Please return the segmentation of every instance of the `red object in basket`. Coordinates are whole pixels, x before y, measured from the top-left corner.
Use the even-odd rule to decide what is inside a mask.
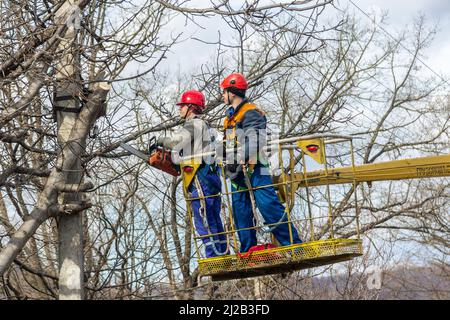
[[[265,258],[269,257],[267,255],[271,256],[278,257],[278,253],[267,253],[269,254],[262,256],[258,255],[252,257],[253,253],[256,252],[269,249],[276,248],[276,246],[272,244],[268,243],[269,244],[261,244],[253,246],[246,252],[244,253],[237,253],[238,257],[243,258],[253,258],[251,259],[256,261],[261,259],[259,258]]]

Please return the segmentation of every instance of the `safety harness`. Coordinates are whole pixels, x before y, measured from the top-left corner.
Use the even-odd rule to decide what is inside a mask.
[[[226,139],[227,147],[232,148],[237,148],[238,144],[238,138],[236,132],[236,128],[243,119],[247,111],[254,110],[265,116],[264,112],[254,104],[249,102],[245,98],[242,103],[236,107],[236,109],[227,116],[224,121],[224,136]],[[235,181],[231,180],[231,183],[237,191],[248,191],[250,195],[252,210],[256,224],[261,225],[260,221],[256,212],[256,204],[249,176],[246,167],[248,167],[252,173],[256,164],[252,164],[247,166],[245,164],[243,170],[245,186],[240,185]],[[272,232],[286,217],[286,210],[275,226],[269,227],[265,226],[258,230],[260,233],[265,234]],[[258,152],[258,157],[256,163],[260,162]],[[261,164],[267,168],[268,164]]]
[[[206,214],[206,204],[203,191],[198,176],[195,176],[194,181],[195,188],[197,189],[198,195],[200,199],[200,203],[199,214],[201,216],[204,226],[207,230],[207,234],[212,234]],[[226,254],[229,250],[229,242],[226,240],[215,240],[213,236],[208,237],[210,241],[204,245],[211,246],[215,254],[219,256]],[[220,244],[226,242],[227,246],[224,252],[221,252],[217,249],[216,244]],[[207,179],[203,179],[202,182],[207,182]]]
[[[217,168],[215,164],[213,165],[202,162],[201,164],[194,164],[196,160],[197,162],[201,159],[193,159],[194,162],[185,164],[181,164],[184,171],[184,179],[186,179],[186,189],[191,189],[191,193],[195,189],[197,190],[200,203],[199,214],[202,220],[204,226],[208,234],[212,234],[206,214],[206,202],[200,180],[205,184],[212,193],[219,193],[222,191],[215,186],[214,186],[207,177],[208,173],[217,173]],[[226,240],[215,240],[213,236],[207,237],[210,241],[204,244],[207,246],[212,246],[214,253],[218,256],[226,254],[229,250],[229,242]],[[221,252],[217,249],[216,244],[220,244],[225,242],[227,246],[224,252]],[[210,136],[213,137],[210,126],[206,123],[207,128],[210,132]],[[193,140],[191,140],[192,145]]]

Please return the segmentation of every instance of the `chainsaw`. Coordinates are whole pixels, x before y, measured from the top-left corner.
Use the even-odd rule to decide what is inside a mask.
[[[157,145],[155,136],[150,139],[148,150],[149,154],[146,154],[127,144],[121,143],[120,145],[123,149],[136,156],[146,161],[149,165],[169,174],[173,176],[180,176],[180,166],[173,163],[171,154],[171,150],[162,147]]]

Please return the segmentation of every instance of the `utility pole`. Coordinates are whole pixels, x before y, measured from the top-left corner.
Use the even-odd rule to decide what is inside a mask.
[[[265,278],[260,276],[253,279],[254,291],[254,296],[255,300],[262,300],[263,298],[264,291],[265,287],[264,279]]]
[[[68,0],[64,5],[69,10],[62,23],[66,23],[68,28],[63,39],[60,44],[58,50],[62,55],[56,66],[56,82],[54,100],[54,113],[56,117],[58,132],[58,144],[61,151],[69,144],[77,143],[82,144],[72,150],[85,150],[85,143],[78,141],[69,141],[70,134],[75,125],[81,106],[80,100],[82,89],[80,67],[79,47],[77,43],[77,26],[76,22],[78,11],[73,9],[75,0]],[[59,241],[58,245],[59,263],[59,300],[84,300],[84,263],[83,240],[83,212],[77,212],[69,214],[65,213],[57,216]],[[66,172],[61,172],[67,184],[74,185],[80,185],[82,178],[81,154],[75,154],[77,160],[71,169]],[[82,199],[78,192],[59,192],[58,203],[63,205],[80,203]]]

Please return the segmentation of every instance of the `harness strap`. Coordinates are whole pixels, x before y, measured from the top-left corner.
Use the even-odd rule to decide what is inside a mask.
[[[203,224],[208,234],[211,235],[212,233],[208,222],[206,210],[206,204],[202,187],[201,186],[200,182],[197,175],[196,175],[194,179],[194,183],[197,190],[200,202],[199,214],[202,218]],[[209,243],[204,244],[206,245],[210,245],[214,244],[212,247],[214,252],[217,256],[220,256],[226,254],[229,250],[227,241],[215,240],[213,236],[211,236],[206,239],[210,239]],[[224,252],[219,251],[216,247],[215,244],[217,243],[227,243],[227,246]]]

